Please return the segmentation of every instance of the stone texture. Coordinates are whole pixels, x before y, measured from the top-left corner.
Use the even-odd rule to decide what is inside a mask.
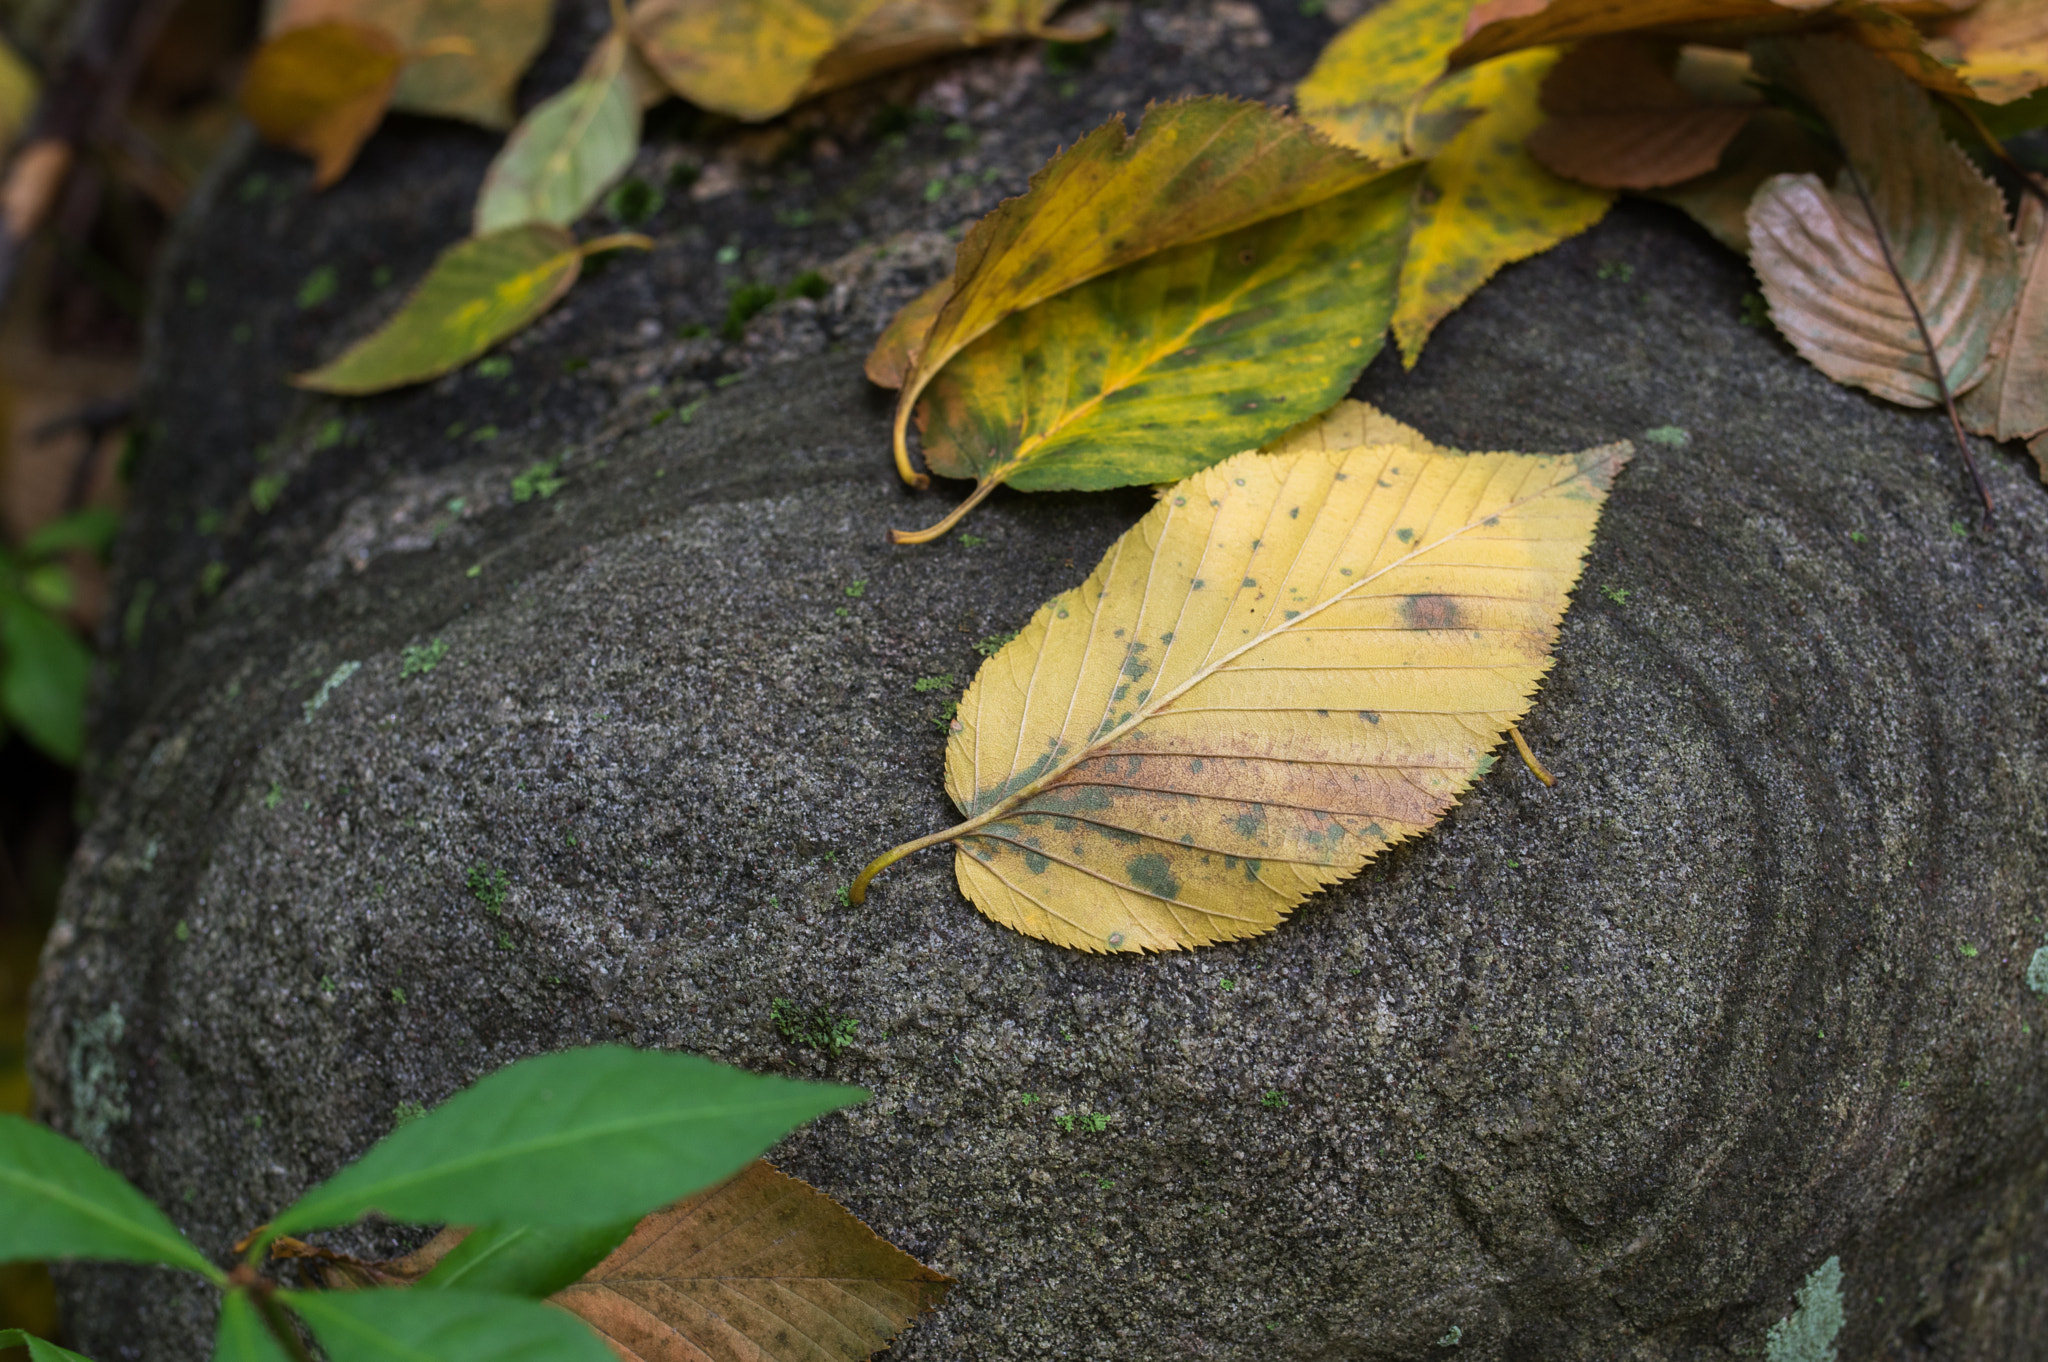
[[[390,1127],[400,1103],[431,1103],[522,1054],[608,1038],[869,1085],[875,1100],[796,1135],[775,1157],[962,1285],[888,1355],[902,1359],[1716,1359],[1755,1355],[1812,1268],[1841,1258],[1848,1357],[2026,1359],[2048,1335],[2048,1005],[2023,983],[2048,910],[2048,499],[2020,455],[1980,448],[2001,518],[1981,533],[1942,423],[1835,387],[1742,317],[1744,267],[1666,210],[1626,206],[1594,233],[1505,274],[1444,325],[1412,375],[1383,356],[1358,391],[1450,445],[1557,449],[1636,438],[1527,734],[1560,780],[1548,790],[1508,759],[1440,827],[1258,941],[1168,958],[1091,959],[993,928],[955,891],[944,851],[893,867],[859,912],[834,899],[864,858],[949,822],[933,674],[971,675],[977,638],[1015,628],[1143,512],[1147,494],[998,496],[949,541],[891,550],[882,528],[926,522],[941,498],[905,492],[888,468],[886,403],[859,378],[861,352],[890,309],[945,266],[936,240],[1110,110],[1192,88],[1281,97],[1330,29],[1283,4],[1137,8],[1094,68],[1066,75],[1017,50],[941,66],[886,91],[938,116],[875,126],[876,93],[838,100],[771,158],[756,134],[675,120],[642,166],[703,165],[714,196],[671,187],[652,256],[617,259],[511,350],[508,379],[468,370],[419,391],[350,404],[294,393],[278,380],[367,324],[461,223],[491,142],[459,128],[397,120],[340,189],[310,200],[301,164],[250,150],[202,197],[161,286],[152,396],[89,781],[94,813],[44,966],[34,1059],[48,1118],[99,1148],[214,1254]],[[72,1340],[98,1359],[204,1357],[213,1303],[198,1285],[145,1269],[65,1269]],[[728,288],[827,266],[835,288],[717,337]],[[832,1062],[783,1040],[768,1018],[776,997],[859,1020],[856,1044]],[[596,11],[569,10],[538,87],[572,70]],[[322,263],[342,272],[335,306],[298,310],[298,281]],[[501,915],[464,886],[474,865],[508,872]],[[514,499],[516,476],[555,459],[553,494]]]

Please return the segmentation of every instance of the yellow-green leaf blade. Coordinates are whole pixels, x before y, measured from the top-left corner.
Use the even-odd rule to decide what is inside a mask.
[[[579,79],[531,111],[515,129],[488,171],[474,213],[473,233],[480,236],[531,221],[567,226],[581,216],[632,162],[640,140],[641,109],[624,63],[624,37],[613,35],[604,40],[605,55],[596,71]]]
[[[885,0],[817,64],[804,85],[803,98],[857,83],[902,66],[1008,38],[1031,36],[1087,42],[1104,31],[1100,24],[1065,30],[1049,29],[1045,23],[1065,0]]]
[[[956,875],[964,892],[993,920],[1059,944],[1095,951],[1177,949],[1268,932],[1309,892],[1347,877],[1390,844],[1427,828],[1491,762],[1489,750],[1529,706],[1614,475],[1631,455],[1626,444],[1566,456],[1445,451],[1360,404],[1348,403],[1265,452],[1239,455],[1180,484],[1112,548],[1084,584],[1043,606],[1019,636],[986,663],[962,700],[947,759],[947,791],[971,821],[957,831]]]
[[[1848,170],[1830,192],[1815,175],[1776,176],[1760,187],[1747,215],[1753,262],[1776,324],[1801,354],[1830,376],[1909,406],[1937,405],[1941,390],[1919,326],[1924,320],[1951,395],[1965,392],[1989,372],[1994,338],[2019,289],[2018,260],[1999,191],[1943,136],[1928,96],[1889,64],[1844,38],[1808,37],[1783,41],[1767,51],[1766,71],[1804,96],[1834,130],[1870,198],[1868,211]]]
[[[798,99],[817,64],[879,7],[880,0],[643,0],[631,10],[631,22],[642,53],[677,93],[704,108],[744,120],[760,121],[785,111]]]
[[[1120,116],[1099,127],[1035,174],[1028,192],[1001,205],[971,229],[956,254],[955,289],[941,308],[905,380],[897,424],[898,466],[908,475],[903,433],[922,388],[961,350],[1011,315],[1156,251],[1215,236],[1307,206],[1365,183],[1379,173],[1371,161],[1329,141],[1302,121],[1257,104],[1207,96],[1152,107],[1135,135],[1126,135]]]
[[[459,367],[538,318],[564,294],[579,274],[583,253],[565,228],[536,222],[460,242],[446,250],[396,316],[328,364],[292,380],[300,387],[336,393],[369,393],[423,381]]]
[[[1325,48],[1308,77],[1296,88],[1296,103],[1303,118],[1340,142],[1386,165],[1409,154],[1408,123],[1411,110],[1426,90],[1444,74],[1447,56],[1460,40],[1470,0],[1390,0],[1354,21]]]
[[[1404,169],[1294,213],[1148,257],[1005,320],[955,358],[927,388],[922,441],[928,466],[936,473],[1035,490],[1106,487],[1172,481],[1264,441],[1334,405],[1379,349],[1391,311],[1411,210],[1415,171]]]
[[[1987,0],[1948,28],[1944,36],[1955,46],[1962,59],[1958,74],[1979,98],[1999,105],[2020,99],[2048,85],[2048,9],[2035,0]]]
[[[832,1199],[759,1159],[729,1181],[648,1216],[607,1259],[551,1300],[595,1327],[625,1359],[744,1357],[769,1362],[839,1362],[876,1353],[917,1316],[936,1305],[952,1283],[882,1239]]]
[[[1576,184],[1551,173],[1529,155],[1523,143],[1544,122],[1538,92],[1555,55],[1552,51],[1518,53],[1475,69],[1445,95],[1482,112],[1431,156],[1392,324],[1406,363],[1412,367],[1435,326],[1505,265],[1541,252],[1596,224],[1612,204],[1615,192]]]

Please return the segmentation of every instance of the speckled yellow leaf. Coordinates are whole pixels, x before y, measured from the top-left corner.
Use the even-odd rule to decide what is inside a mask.
[[[1413,155],[1410,121],[1424,92],[1445,74],[1447,58],[1462,34],[1471,0],[1388,0],[1352,23],[1325,48],[1308,77],[1296,88],[1296,104],[1303,118],[1338,141],[1386,165]]]
[[[641,53],[679,95],[704,108],[747,121],[766,120],[786,110],[798,99],[817,64],[878,8],[882,0],[640,0],[629,13]]]
[[[1226,234],[1159,252],[1006,319],[955,357],[929,385],[918,414],[926,465],[940,476],[976,481],[968,498],[930,530],[891,534],[899,544],[937,538],[999,484],[1026,490],[1087,489],[1169,482],[1271,438],[1339,401],[1380,348],[1392,307],[1419,167],[1407,166],[1309,207]]]
[[[1983,4],[1948,27],[1944,35],[1962,61],[1958,73],[1979,99],[2002,105],[2048,86],[2048,5],[2039,0],[1984,0]]]
[[[509,128],[514,120],[512,96],[519,79],[546,43],[552,16],[553,0],[283,0],[271,11],[268,30],[273,33],[322,21],[347,21],[373,25],[393,35],[409,57],[392,97],[393,109],[463,119],[490,128]]]
[[[1262,105],[1220,97],[1205,97],[1152,106],[1136,134],[1127,136],[1121,115],[1100,126],[1034,174],[1029,191],[1000,205],[969,232],[956,253],[955,285],[906,371],[894,429],[898,473],[916,485],[924,481],[909,464],[907,423],[927,383],[959,352],[1006,317],[1154,252],[1224,234],[1356,188],[1379,173],[1373,162],[1333,143],[1302,121]]]
[[[575,281],[585,257],[600,250],[652,244],[640,236],[609,237],[579,245],[566,229],[549,223],[530,223],[459,242],[442,253],[424,280],[389,321],[320,369],[293,377],[295,386],[347,395],[375,392],[423,381],[455,369],[531,323],[553,306]]]
[[[1491,749],[1530,706],[1613,478],[1632,453],[1626,443],[1569,455],[1451,452],[1358,403],[1347,403],[1266,451],[1239,455],[1174,486],[1080,586],[1043,605],[1023,631],[984,665],[961,702],[947,754],[947,791],[968,821],[891,851],[861,873],[855,901],[878,870],[920,847],[954,842],[960,888],[994,921],[1059,944],[1097,952],[1172,950],[1258,935],[1273,929],[1309,894],[1349,877],[1389,845],[1428,829],[1492,763]]]
[[[1545,120],[1538,100],[1543,78],[1557,56],[1553,50],[1517,53],[1473,69],[1459,82],[1445,87],[1441,95],[1482,111],[1430,157],[1392,325],[1406,364],[1412,368],[1433,328],[1503,266],[1545,250],[1597,223],[1614,201],[1614,191],[1575,184],[1549,172],[1530,156],[1523,143]]]

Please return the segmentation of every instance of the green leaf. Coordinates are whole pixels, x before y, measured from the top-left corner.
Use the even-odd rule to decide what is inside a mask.
[[[474,213],[473,232],[479,236],[532,221],[567,226],[583,214],[631,163],[640,141],[641,109],[624,66],[624,40],[617,34],[608,37],[595,70],[533,109],[514,130],[487,173]]]
[[[121,516],[113,510],[105,507],[90,507],[46,524],[29,536],[23,543],[22,555],[29,560],[80,547],[104,555],[120,527]]]
[[[213,1362],[288,1362],[287,1355],[269,1330],[257,1306],[247,1292],[236,1289],[223,1298],[217,1329]]]
[[[444,252],[396,316],[327,365],[291,380],[299,387],[342,394],[364,394],[420,382],[460,367],[543,315],[573,285],[587,254],[628,244],[650,245],[644,237],[611,237],[579,246],[566,229],[548,223],[531,223],[456,243]]]
[[[91,1362],[79,1354],[75,1353],[32,1335],[21,1329],[0,1329],[0,1350],[15,1348],[26,1348],[31,1362]]]
[[[632,1219],[592,1228],[542,1229],[519,1226],[486,1226],[471,1233],[415,1285],[420,1289],[484,1290],[535,1298],[545,1297],[577,1281],[622,1242],[639,1221]]]
[[[1001,482],[1023,490],[1084,489],[1176,481],[1310,419],[1340,400],[1383,343],[1403,256],[1418,171],[1405,168],[1306,208],[1226,235],[1160,252],[1008,318],[961,352],[930,384],[921,411],[925,460],[933,473],[980,483],[968,502],[932,529],[894,538],[913,543],[943,532],[963,511]]]
[[[69,628],[28,601],[17,597],[0,600],[0,715],[20,727],[29,740],[53,758],[69,766],[78,760],[83,740],[85,694],[92,667],[91,653]]]
[[[308,1324],[331,1362],[616,1362],[616,1358],[589,1328],[562,1310],[516,1298],[479,1292],[425,1292],[400,1289],[375,1289],[356,1292],[278,1293]]]
[[[186,1268],[222,1284],[226,1279],[139,1191],[71,1140],[16,1115],[0,1114],[0,1261],[77,1258],[156,1263]]]
[[[865,1090],[750,1074],[693,1056],[598,1046],[524,1060],[487,1077],[425,1116],[393,1131],[356,1162],[301,1198],[276,1219],[265,1238],[348,1222],[373,1209],[395,1219],[418,1223],[518,1224],[557,1228],[594,1227],[628,1219],[730,1175],[799,1124],[868,1096]]]

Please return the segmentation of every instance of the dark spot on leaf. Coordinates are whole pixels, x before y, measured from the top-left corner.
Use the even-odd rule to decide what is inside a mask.
[[[1434,630],[1458,628],[1462,623],[1459,603],[1455,597],[1432,594],[1418,594],[1405,597],[1401,609],[1409,628]]]

